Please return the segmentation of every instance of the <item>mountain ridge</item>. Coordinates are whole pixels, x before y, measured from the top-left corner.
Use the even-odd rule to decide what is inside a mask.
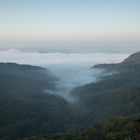
[[[121,62],[119,63],[105,64],[98,64],[93,66],[92,68],[107,69],[115,69],[122,68],[127,66],[131,66],[138,65],[140,64],[140,51],[135,53],[134,53],[130,55],[125,59]]]

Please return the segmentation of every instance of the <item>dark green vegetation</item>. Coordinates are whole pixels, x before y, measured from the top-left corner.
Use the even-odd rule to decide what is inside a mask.
[[[140,138],[140,121],[138,120],[134,120],[126,118],[120,118],[122,117],[115,119],[101,123],[96,124],[89,128],[84,130],[83,132],[71,135],[69,134],[57,134],[50,136],[52,135],[41,136],[28,138],[22,139],[25,140],[139,140]]]
[[[60,97],[51,95],[44,92],[45,88],[46,89],[55,91],[55,83],[56,79],[50,75],[48,71],[39,67],[27,66],[23,66],[15,64],[0,64],[0,113],[0,136],[5,140],[9,139],[9,140],[26,137],[35,136],[34,138],[26,138],[29,140],[33,139],[34,140],[139,140],[140,130],[139,115],[140,117],[140,52],[132,55],[121,63],[117,64],[109,64],[97,65],[93,68],[102,68],[107,70],[105,71],[112,73],[101,78],[101,80],[95,83],[91,83],[73,90],[72,94],[78,98],[79,100],[73,104],[66,101]],[[58,133],[60,134],[53,134]],[[45,136],[38,136],[43,135]]]
[[[123,117],[138,116],[140,112],[140,60],[139,58],[139,63],[135,64],[136,63],[130,63],[123,65],[124,61],[119,64],[114,64],[114,67],[108,65],[103,68],[110,72],[110,73],[114,73],[115,70],[116,74],[105,76],[99,81],[98,82],[89,84],[78,88],[73,91],[73,94],[79,98],[79,102],[77,104],[77,110],[75,107],[75,121],[77,125],[75,126],[76,130],[80,128],[84,129],[88,125],[118,117],[123,116]],[[129,58],[125,60],[126,61],[130,60],[135,58],[133,54],[133,57],[129,57]],[[140,57],[140,53],[135,54],[137,56],[136,58]]]
[[[38,67],[25,65],[21,65],[9,63],[1,63],[0,66],[0,139],[12,140],[16,140],[17,138],[35,135],[38,134],[52,133],[58,131],[58,126],[60,132],[65,130],[62,124],[69,121],[69,117],[68,119],[63,112],[68,113],[69,111],[68,103],[63,99],[59,97],[48,94],[43,91],[48,90],[55,90],[55,82],[57,79],[51,75],[48,70]]]

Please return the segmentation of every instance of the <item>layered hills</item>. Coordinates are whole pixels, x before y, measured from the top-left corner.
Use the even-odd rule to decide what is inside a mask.
[[[70,103],[58,96],[47,93],[44,90],[56,90],[55,86],[57,78],[51,75],[49,71],[43,68],[34,66],[5,63],[0,64],[0,128],[0,139],[7,140],[25,139],[28,140],[89,140],[139,140],[140,128],[139,117],[140,119],[140,56],[140,52],[133,54],[120,63],[116,64],[102,64],[96,65],[92,68],[106,69],[106,72],[111,74],[105,74],[96,83],[92,83],[76,88],[70,93],[78,99],[75,103]]]

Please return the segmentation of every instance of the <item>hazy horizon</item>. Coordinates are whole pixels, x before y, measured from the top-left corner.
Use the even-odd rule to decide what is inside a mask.
[[[140,1],[136,0],[97,0],[26,0],[22,1],[18,0],[0,0],[0,7],[0,62],[12,62],[22,64],[28,64],[41,66],[50,70],[53,75],[57,76],[60,80],[57,84],[58,89],[58,94],[60,94],[66,98],[70,98],[68,93],[76,87],[96,81],[103,73],[99,70],[92,70],[89,68],[96,64],[103,63],[116,63],[120,62],[132,53],[139,51],[140,43],[140,17],[140,9],[139,7]]]
[[[136,0],[105,0],[60,0],[26,0],[22,1],[16,0],[1,0],[0,3],[0,48],[7,47],[9,48],[18,47],[42,46],[46,47],[55,46],[69,46],[85,45],[96,46],[97,44],[101,44],[106,46],[110,44],[118,44],[118,46],[126,46],[131,44],[131,46],[136,45],[140,45],[140,11],[139,4],[140,6],[140,1]]]
[[[83,52],[81,49],[77,49],[76,51],[67,49],[67,51],[62,49],[58,49],[50,51],[35,50],[37,51],[30,49],[32,50],[12,49],[8,49],[0,50],[0,62],[10,62],[22,64],[27,64],[39,66],[47,68],[51,73],[59,79],[57,82],[57,92],[47,91],[44,92],[49,92],[52,94],[56,94],[61,96],[68,100],[72,101],[76,99],[72,97],[70,93],[74,88],[90,83],[95,82],[101,77],[105,74],[104,70],[92,69],[91,68],[93,65],[103,63],[118,63],[122,61],[132,53],[132,52],[126,50],[126,51],[121,52],[111,49],[104,51],[106,50],[95,50],[94,48],[92,51],[90,47],[90,49]]]

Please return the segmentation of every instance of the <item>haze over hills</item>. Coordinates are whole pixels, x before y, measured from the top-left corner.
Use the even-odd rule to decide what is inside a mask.
[[[140,52],[131,55],[121,63],[118,64],[110,64],[114,66],[112,70],[116,72],[115,74],[105,75],[99,80],[94,83],[90,83],[80,87],[75,88],[70,94],[77,98],[76,102],[72,103],[57,95],[51,94],[50,91],[57,92],[56,81],[60,80],[47,70],[43,68],[37,66],[25,65],[21,65],[13,63],[0,63],[0,76],[1,80],[0,85],[0,127],[0,138],[6,140],[11,140],[20,139],[26,137],[42,135],[47,135],[44,139],[48,140],[55,139],[73,139],[78,139],[83,140],[85,139],[90,140],[90,136],[88,139],[89,131],[91,131],[92,138],[96,138],[98,140],[102,140],[100,133],[102,125],[98,129],[98,135],[94,136],[95,132],[90,129],[79,135],[73,135],[73,133],[81,132],[92,125],[95,130],[94,124],[103,122],[115,118],[123,117],[122,121],[128,122],[124,125],[129,125],[129,122],[133,122],[131,118],[139,118],[140,106],[140,95],[139,97],[140,91],[140,78],[139,80],[140,75],[139,70],[140,72]],[[129,137],[133,140],[133,136],[129,131],[126,135],[123,134],[125,138]],[[63,135],[55,136],[48,137],[48,133],[49,134],[53,134],[56,133],[64,133]],[[112,132],[121,134],[125,131],[120,129]],[[102,137],[104,137],[113,130],[108,131],[102,130],[106,133]],[[128,132],[128,129],[133,129],[132,125],[124,130]],[[106,65],[104,65],[106,69],[110,71]],[[103,65],[97,65],[98,68]],[[122,122],[121,126],[122,128],[124,124]],[[41,139],[41,137],[36,137],[37,139]],[[116,137],[121,139],[121,136]],[[69,134],[67,137],[65,133]],[[117,67],[121,64],[121,67]],[[109,123],[115,123],[114,121]],[[44,92],[47,90],[49,92]]]
[[[70,134],[65,134],[47,135],[38,137],[34,137],[28,138],[34,140],[42,140],[40,139],[49,140],[106,140],[123,140],[127,139],[134,140],[139,140],[140,128],[139,119],[140,113],[139,115],[140,109],[140,84],[139,86],[140,81],[139,76],[140,78],[140,62],[138,58],[140,57],[140,52],[133,54],[120,63],[116,64],[112,64],[96,65],[99,67],[106,69],[110,71],[110,67],[117,71],[117,73],[109,75],[102,77],[102,79],[95,83],[91,83],[77,88],[71,93],[76,95],[79,99],[73,110],[74,116],[73,124],[71,127],[71,130],[79,129],[82,133]],[[137,62],[134,62],[136,58]],[[79,124],[75,126],[74,124]],[[127,61],[127,66],[126,64]]]
[[[87,109],[92,111],[90,111],[84,114],[88,114],[91,118],[92,122],[96,122],[105,118],[110,118],[116,116],[122,115],[123,116],[128,115],[130,116],[134,114],[139,114],[139,109],[135,106],[139,106],[139,88],[140,90],[139,83],[140,81],[138,77],[140,76],[139,69],[140,71],[140,64],[138,61],[136,66],[133,60],[134,59],[140,56],[140,54],[138,53],[132,55],[126,59],[121,63],[115,64],[100,64],[95,66],[95,68],[103,68],[107,70],[111,74],[105,76],[95,83],[91,83],[84,86],[78,88],[73,91],[73,94],[78,96],[81,104],[85,106],[85,112]],[[131,60],[131,63],[125,64],[123,63],[127,60],[128,62],[128,59]],[[130,57],[132,56],[137,56],[135,57]],[[88,113],[90,112],[90,116]]]
[[[136,52],[138,53],[135,53],[131,55],[123,61],[121,63],[115,64],[102,64],[94,65],[93,68],[118,68],[126,66],[135,65],[139,65],[140,63],[140,52]]]
[[[68,50],[71,48],[65,48],[68,52],[66,53],[62,51],[59,48],[55,47],[59,50],[54,50],[54,52],[47,52],[48,49],[46,47],[46,51],[41,52],[33,50],[29,50],[15,49],[0,50],[0,61],[3,62],[9,62],[23,64],[35,65],[43,67],[47,69],[54,75],[59,78],[59,81],[57,81],[57,87],[59,91],[56,93],[64,97],[69,100],[73,100],[69,95],[69,93],[73,88],[84,85],[88,83],[95,82],[103,73],[103,71],[97,69],[91,70],[90,67],[95,64],[105,63],[109,62],[112,63],[116,63],[121,61],[129,55],[128,51],[124,52],[117,52],[111,53],[114,49],[109,48],[109,49],[106,48],[106,50],[110,50],[109,52],[105,52],[101,51],[101,53],[98,49],[98,47],[94,47],[87,50],[87,53],[82,52],[82,51],[79,46],[79,48],[78,52],[74,53]],[[105,50],[105,47],[101,49]]]
[[[127,139],[134,140],[139,140],[140,128],[139,119],[140,113],[139,115],[140,109],[140,84],[139,86],[140,81],[139,76],[140,78],[140,62],[138,58],[140,58],[140,52],[131,55],[122,62],[117,64],[98,65],[96,66],[106,69],[110,71],[110,67],[117,71],[117,73],[103,77],[100,81],[82,86],[75,89],[72,94],[78,96],[79,101],[73,110],[74,115],[75,114],[72,127],[72,130],[76,128],[77,129],[82,128],[80,133],[73,134],[69,135],[65,134],[59,134],[48,136],[50,135],[28,138],[34,140],[42,140],[40,139],[49,140],[88,140],[123,140]],[[89,128],[82,131],[85,127],[89,127]],[[74,124],[79,124],[75,126]]]
[[[124,64],[125,66],[125,64],[129,65],[133,65],[140,64],[140,52],[136,52],[138,53],[135,53],[131,55],[121,63]]]

